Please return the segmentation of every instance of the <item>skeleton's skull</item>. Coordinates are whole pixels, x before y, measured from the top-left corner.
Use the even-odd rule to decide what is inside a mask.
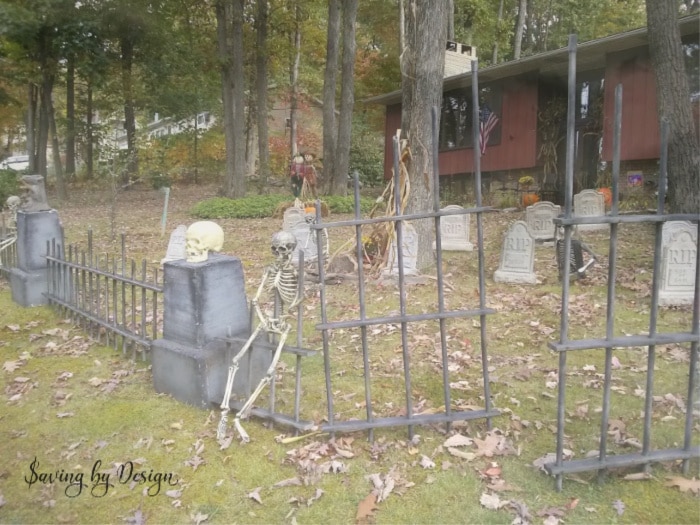
[[[290,232],[282,230],[277,232],[272,236],[271,251],[278,261],[290,260],[292,255],[296,247],[297,241],[294,235]]]
[[[222,249],[224,240],[224,234],[222,228],[217,224],[211,221],[199,221],[190,225],[186,232],[186,258],[187,262],[202,262],[207,260],[209,251],[219,252]]]
[[[9,210],[11,213],[15,213],[21,204],[21,198],[17,196],[13,195],[6,200],[6,205]]]

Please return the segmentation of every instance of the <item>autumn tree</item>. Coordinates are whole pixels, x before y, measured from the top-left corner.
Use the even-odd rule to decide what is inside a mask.
[[[269,173],[269,163],[270,157],[268,139],[268,106],[267,95],[268,85],[267,38],[269,13],[267,0],[257,0],[255,25],[256,35],[256,73],[255,80],[258,136],[258,151],[259,165],[258,170],[259,186],[262,191],[267,187],[267,180]]]
[[[406,209],[407,213],[417,213],[432,210],[433,186],[432,179],[435,168],[432,157],[433,141],[438,139],[432,133],[432,109],[441,105],[442,95],[442,82],[444,71],[444,57],[447,29],[447,5],[443,2],[435,2],[429,3],[418,0],[406,0],[405,5],[406,34],[405,45],[401,55],[402,93],[402,114],[401,118],[403,134],[408,141],[412,154],[407,167],[411,184],[411,190]],[[419,237],[418,254],[418,267],[423,268],[433,263],[432,249],[433,233],[433,222],[429,220],[416,221],[416,229]]]
[[[347,0],[342,3],[338,0],[329,0],[326,63],[324,75],[323,117],[324,121],[324,144],[323,148],[324,174],[329,184],[329,193],[344,195],[347,190],[346,182],[349,169],[352,132],[352,117],[354,105],[354,69],[356,50],[356,37],[355,30],[358,5],[358,0]],[[339,112],[336,120],[336,89],[338,82],[338,65],[339,45],[342,39],[341,81]]]
[[[339,51],[341,15],[341,0],[329,0],[328,5],[327,37],[326,48],[326,61],[324,71],[323,106],[323,174],[327,182],[334,180],[335,166],[334,167],[337,137],[336,128],[336,102],[337,74]]]
[[[690,91],[683,58],[680,33],[677,21],[678,9],[677,2],[665,1],[647,1],[646,5],[650,56],[655,75],[659,119],[668,121],[669,131],[668,156],[668,192],[669,206],[672,211],[680,213],[697,213],[700,209],[700,154],[691,108]]]
[[[244,134],[245,110],[244,104],[243,43],[243,17],[244,0],[217,0],[215,7],[217,23],[218,47],[222,81],[223,116],[226,152],[226,169],[224,179],[224,194],[229,197],[236,198],[245,196],[245,138]]]

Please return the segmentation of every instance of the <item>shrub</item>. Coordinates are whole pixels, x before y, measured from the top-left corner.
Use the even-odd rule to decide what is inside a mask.
[[[12,195],[19,195],[20,190],[19,185],[18,176],[16,172],[11,170],[0,170],[0,208],[4,207],[7,198]]]
[[[258,195],[235,199],[216,197],[199,202],[192,208],[192,214],[196,217],[202,219],[248,218],[257,218],[272,217],[280,204],[291,199],[289,195],[283,194]],[[326,203],[332,213],[352,213],[354,209],[354,197],[324,196],[320,199]],[[370,211],[374,201],[369,198],[361,198],[361,211],[366,212]]]

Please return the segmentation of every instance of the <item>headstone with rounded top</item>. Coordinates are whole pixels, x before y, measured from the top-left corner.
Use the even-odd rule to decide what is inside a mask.
[[[540,201],[526,208],[526,221],[528,229],[534,240],[542,242],[554,240],[556,231],[553,219],[560,215],[561,211],[561,206],[552,203],[548,201]]]
[[[527,225],[524,221],[516,221],[509,228],[504,238],[504,242],[502,250],[500,264],[498,269],[494,275],[494,281],[499,282],[522,284],[535,284],[537,280],[534,271],[534,250],[535,242],[528,230]]]
[[[440,219],[441,244],[442,250],[451,251],[473,251],[473,245],[470,241],[470,214],[443,215]],[[457,205],[448,205],[440,211],[461,211],[465,209]]]
[[[573,196],[573,200],[574,208],[573,212],[575,217],[596,217],[605,216],[605,207],[604,196],[596,190],[587,189]],[[578,232],[587,231],[596,231],[609,229],[609,224],[578,224]]]
[[[665,233],[662,237],[661,281],[659,292],[659,305],[666,306],[674,306],[689,305],[693,303],[695,286],[698,242],[697,226],[689,222],[683,221],[674,221],[665,225]]]

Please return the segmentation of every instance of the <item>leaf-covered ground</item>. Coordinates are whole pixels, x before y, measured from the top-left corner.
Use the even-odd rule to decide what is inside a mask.
[[[244,423],[252,443],[216,442],[217,411],[194,409],[153,391],[149,366],[102,345],[60,314],[45,307],[24,309],[13,304],[8,283],[0,283],[0,523],[697,523],[700,516],[698,461],[691,462],[691,476],[682,477],[677,463],[655,464],[647,471],[625,469],[609,472],[601,485],[595,472],[566,476],[562,493],[540,467],[555,450],[557,357],[546,345],[558,339],[560,298],[553,248],[536,249],[537,286],[494,284],[503,231],[523,214],[498,212],[484,217],[488,305],[497,313],[487,317],[487,341],[493,406],[501,411],[490,431],[483,420],[457,424],[447,433],[444,427],[420,427],[411,440],[403,428],[376,431],[373,443],[362,433],[335,436],[312,435],[296,440],[282,428],[269,428],[256,418]],[[170,230],[193,221],[188,212],[196,201],[216,195],[214,187],[176,187],[171,192],[165,236],[160,236],[164,193],[137,187],[116,196],[91,189],[73,188],[70,202],[56,204],[69,242],[86,247],[88,226],[92,228],[95,252],[119,253],[119,234],[125,232],[127,256],[156,265],[165,253]],[[571,353],[567,375],[566,452],[579,459],[597,450],[602,398],[603,351]],[[638,450],[642,437],[647,358],[645,348],[615,350],[608,446],[615,454]],[[641,333],[648,329],[652,230],[637,224],[620,233],[616,333]],[[655,449],[682,446],[689,349],[678,345],[656,347],[652,442]],[[454,408],[483,407],[479,327],[472,318],[447,322],[448,374]],[[373,410],[380,416],[399,415],[404,409],[403,367],[399,330],[394,325],[368,329]],[[602,233],[585,236],[601,257],[586,281],[572,285],[570,338],[601,337],[605,332],[608,246]],[[365,416],[363,367],[358,332],[337,330],[332,335],[332,386],[337,419]],[[412,323],[409,334],[415,412],[438,410],[444,405],[438,324]],[[281,219],[218,220],[227,235],[223,252],[242,258],[249,295],[256,289],[262,269],[269,260],[269,236],[281,226]],[[478,304],[476,253],[445,254],[446,304],[450,309],[473,308]],[[321,422],[326,415],[322,358],[309,357],[303,368],[302,418]],[[329,315],[335,320],[357,316],[357,287],[347,283],[327,288]],[[395,287],[371,281],[367,285],[368,316],[399,310]],[[318,349],[321,337],[313,328],[320,321],[319,296],[312,286],[305,297],[304,344]],[[409,313],[434,310],[437,301],[434,280],[408,290]],[[279,408],[291,407],[294,363],[284,360],[277,373]],[[687,329],[691,319],[688,308],[661,309],[658,331]],[[350,231],[331,231],[332,252],[345,242]]]

